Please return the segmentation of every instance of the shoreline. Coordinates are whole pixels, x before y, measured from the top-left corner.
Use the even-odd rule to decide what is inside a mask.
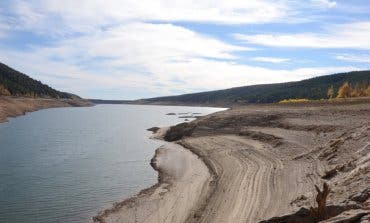
[[[4,96],[0,96],[0,123],[8,121],[8,118],[12,118],[24,115],[29,112],[37,111],[43,109],[63,107],[82,107],[93,106],[94,104],[87,100],[81,99],[66,99],[32,98],[22,97]]]
[[[94,222],[105,223],[104,217],[105,218],[112,213],[119,211],[119,209],[126,205],[133,205],[136,201],[138,199],[143,196],[149,196],[164,183],[171,183],[169,182],[165,182],[164,179],[163,172],[158,166],[156,162],[156,159],[158,155],[160,147],[155,150],[155,153],[153,157],[150,161],[150,164],[153,169],[158,173],[157,181],[158,182],[153,185],[147,188],[145,188],[141,190],[136,194],[120,202],[118,202],[114,203],[112,207],[104,210],[100,212],[95,216],[92,218]]]
[[[92,217],[93,222],[105,223],[105,222],[104,218],[108,217],[108,215],[112,214],[118,211],[124,206],[127,205],[133,205],[136,201],[138,199],[143,196],[147,196],[153,193],[154,191],[155,190],[159,188],[162,183],[165,183],[162,179],[163,172],[158,169],[158,168],[154,161],[156,157],[158,152],[157,152],[159,148],[158,147],[155,151],[155,155],[153,157],[150,162],[150,164],[154,170],[158,173],[158,182],[155,184],[147,188],[140,190],[137,194],[130,197],[120,202],[118,202],[114,203],[112,207],[99,212],[96,216]]]
[[[142,191],[137,195],[115,205],[113,211],[108,211],[98,222],[216,222],[251,222],[278,223],[317,222],[310,208],[317,205],[315,199],[316,193],[314,185],[321,186],[324,182],[328,183],[331,190],[327,201],[328,205],[327,222],[334,222],[339,219],[346,220],[353,219],[370,220],[370,152],[369,148],[370,134],[370,103],[366,100],[358,103],[329,103],[325,106],[313,104],[296,104],[292,106],[274,105],[255,105],[235,108],[205,116],[192,122],[196,126],[189,136],[183,137],[175,142],[166,144],[176,146],[166,151],[177,151],[180,157],[192,156],[201,163],[208,173],[207,180],[199,181],[192,178],[191,183],[198,182],[198,187],[194,188],[189,182],[170,177],[174,166],[159,163],[173,159],[172,154],[162,154],[163,148],[157,149],[151,166],[158,172],[158,183]],[[195,175],[202,173],[199,169],[188,166],[179,169]],[[189,201],[188,197],[195,197],[198,199]],[[175,134],[182,134],[178,127]],[[174,196],[180,199],[174,203]],[[191,193],[185,189],[192,188]],[[184,209],[184,205],[189,209]]]
[[[93,221],[101,223],[116,222],[166,222],[170,223],[175,222],[185,222],[191,216],[197,216],[199,202],[205,199],[204,195],[208,194],[209,187],[212,177],[203,161],[189,150],[176,143],[168,143],[156,149],[155,154],[150,163],[154,170],[158,172],[158,182],[152,186],[142,190],[137,194],[122,201],[114,204],[111,208],[105,209],[93,217]],[[187,190],[187,194],[183,193]]]

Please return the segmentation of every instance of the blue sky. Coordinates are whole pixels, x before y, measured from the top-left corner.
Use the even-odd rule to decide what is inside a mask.
[[[370,0],[309,0],[305,1],[283,0],[279,1],[263,0],[199,0],[195,1],[141,0],[112,0],[108,1],[74,0],[1,0],[0,5],[0,61],[52,86],[60,90],[71,92],[87,98],[120,99],[133,99],[187,93],[256,84],[294,81],[321,75],[354,70],[370,69]]]

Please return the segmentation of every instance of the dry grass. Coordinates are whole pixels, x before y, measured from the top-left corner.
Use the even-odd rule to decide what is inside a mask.
[[[301,99],[285,99],[278,102],[279,103],[299,103],[306,102],[310,102],[310,100],[308,99],[303,98]]]

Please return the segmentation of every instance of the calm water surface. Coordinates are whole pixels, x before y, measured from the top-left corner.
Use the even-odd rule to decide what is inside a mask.
[[[168,126],[184,121],[177,116],[169,116],[165,113],[199,112],[203,115],[222,110],[217,108],[168,106],[120,105],[98,105],[93,107],[79,108],[60,108],[43,110],[12,119],[8,122],[0,124],[0,222],[18,223],[83,222],[89,222],[98,211],[111,206],[113,202],[120,201],[155,183],[157,179],[157,173],[148,165],[156,149],[163,143],[147,138],[151,134],[145,129],[155,126]]]

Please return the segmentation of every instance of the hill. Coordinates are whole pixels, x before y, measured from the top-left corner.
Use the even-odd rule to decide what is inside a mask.
[[[212,91],[197,93],[163,97],[152,98],[140,100],[141,102],[157,104],[201,104],[220,105],[240,103],[271,103],[278,102],[285,99],[296,98],[303,98],[316,100],[319,99],[327,98],[328,87],[333,86],[336,93],[339,87],[345,82],[347,81],[353,85],[370,83],[370,71],[354,71],[352,72],[335,74],[317,77],[300,81],[272,84],[255,85]]]
[[[96,99],[87,99],[91,102],[95,104],[138,104],[136,103],[134,102],[136,101],[128,100],[112,100]]]
[[[78,98],[78,96],[69,93],[63,92],[58,91],[38,81],[31,78],[25,74],[13,69],[6,65],[0,62],[0,95],[23,96],[39,97],[48,98]]]

